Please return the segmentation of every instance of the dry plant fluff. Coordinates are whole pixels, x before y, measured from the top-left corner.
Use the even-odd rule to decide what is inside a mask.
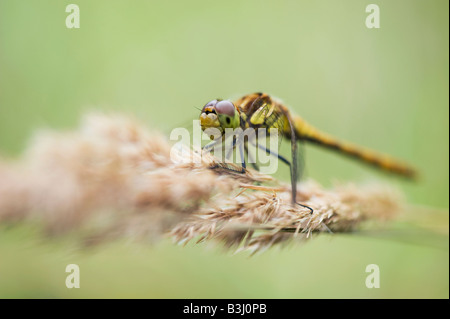
[[[211,155],[201,156],[199,152],[186,148],[176,148],[159,133],[151,132],[135,121],[119,115],[91,114],[85,117],[79,129],[73,132],[40,131],[36,134],[21,159],[17,161],[0,160],[0,223],[36,220],[42,223],[49,234],[59,234],[76,230],[90,244],[122,237],[137,239],[153,239],[169,233],[177,242],[221,240],[229,247],[256,251],[291,238],[310,238],[312,233],[329,232],[336,233],[354,231],[365,219],[382,220],[392,217],[400,208],[399,193],[381,186],[340,185],[328,191],[313,181],[299,183],[297,200],[315,209],[313,214],[299,205],[291,206],[290,186],[252,170],[243,175],[227,168]],[[186,162],[186,156],[195,157],[199,160]],[[171,161],[178,156],[179,161]]]

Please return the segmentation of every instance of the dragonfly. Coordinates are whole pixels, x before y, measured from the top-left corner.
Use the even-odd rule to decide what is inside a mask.
[[[210,101],[201,109],[200,120],[201,129],[205,132],[214,127],[221,134],[209,137],[214,140],[203,148],[210,149],[216,144],[224,142],[226,129],[240,129],[244,131],[249,128],[254,129],[256,140],[261,129],[268,131],[278,129],[278,134],[290,140],[291,156],[290,160],[280,154],[276,151],[258,143],[258,147],[268,154],[275,156],[290,167],[290,174],[292,194],[292,204],[297,204],[312,210],[311,207],[296,202],[297,192],[297,184],[299,176],[298,146],[299,142],[309,142],[341,153],[384,171],[414,180],[417,174],[415,169],[405,162],[360,146],[336,138],[315,128],[299,116],[295,115],[279,100],[261,92],[246,95],[233,102],[229,100],[217,99]],[[232,147],[238,147],[241,159],[242,173],[246,171],[246,166],[244,154],[248,156],[248,140],[239,142],[235,139]]]

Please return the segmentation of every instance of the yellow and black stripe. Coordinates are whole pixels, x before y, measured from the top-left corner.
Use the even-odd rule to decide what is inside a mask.
[[[298,139],[307,141],[339,152],[362,161],[384,171],[392,173],[411,179],[417,178],[416,170],[409,165],[401,161],[384,154],[382,154],[348,142],[338,140],[330,135],[322,132],[310,125],[301,118],[297,116],[294,116],[294,121],[295,131]]]

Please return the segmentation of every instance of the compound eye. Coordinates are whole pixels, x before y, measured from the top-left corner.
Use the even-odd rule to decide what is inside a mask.
[[[227,115],[231,117],[234,117],[235,115],[235,107],[232,102],[231,102],[227,100],[218,101],[215,107],[217,114],[222,114]]]
[[[209,102],[203,107],[202,112],[206,112],[204,111],[208,108],[209,109],[213,109],[215,106],[217,102],[217,100],[213,100]]]

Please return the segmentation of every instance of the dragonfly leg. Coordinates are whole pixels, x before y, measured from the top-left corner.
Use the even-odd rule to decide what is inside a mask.
[[[246,172],[246,165],[243,153],[243,147],[241,146],[239,147],[240,155],[242,160],[241,165],[241,170],[239,171],[234,170],[236,169],[229,168],[225,166],[219,165],[215,165],[210,168],[214,169],[217,168],[221,167],[220,168],[243,174]],[[219,143],[223,142],[224,141],[220,138],[219,138],[208,144],[203,147],[202,148],[203,151],[211,151],[213,147]],[[227,151],[226,155],[226,159],[229,159],[232,152],[236,145],[236,139],[234,136],[232,147]],[[244,143],[239,143],[242,144]]]
[[[212,142],[211,142],[204,146],[202,148],[203,151],[209,151],[216,145],[220,142],[222,142],[222,141],[221,137],[220,139],[217,139]]]
[[[287,164],[291,169],[292,172],[292,164],[285,158],[279,154],[272,151],[259,144],[257,144],[258,147],[266,152],[267,154],[278,157],[278,159]],[[296,180],[294,181],[295,185],[292,185],[292,203],[308,209],[310,212],[310,214],[313,214],[314,210],[310,207],[306,205],[296,202],[296,184]],[[295,194],[294,192],[295,190]]]
[[[239,142],[239,151],[241,159],[242,171],[244,174],[245,172],[246,166],[244,154],[244,142],[243,140]]]
[[[246,142],[244,145],[245,154],[246,152],[249,161],[252,166],[255,170],[259,171],[259,168],[257,164],[256,165],[256,160],[254,160],[252,156],[249,152],[248,150],[248,146]]]
[[[233,140],[232,147],[228,150],[227,151],[226,155],[226,159],[229,160],[231,156],[234,149],[235,149],[236,142],[236,138],[237,137],[233,136]]]
[[[241,173],[245,173],[246,166],[244,154],[244,150],[243,150],[242,146],[244,143],[240,141],[239,144],[239,151],[240,153],[242,170]],[[237,136],[233,136],[233,140],[232,147],[227,151],[226,155],[226,159],[228,159],[229,160],[232,153],[236,146],[236,142],[240,139],[235,137]],[[244,147],[245,149],[245,146]]]
[[[296,134],[294,125],[290,115],[288,112],[285,112],[285,115],[289,123],[289,124],[291,131],[291,149],[292,157],[291,174],[292,196],[292,202],[310,210],[310,214],[312,215],[314,211],[312,208],[306,205],[298,203],[297,204],[296,200],[297,180],[299,175],[298,176],[297,147],[298,147],[297,142],[297,136]]]
[[[312,208],[309,206],[296,202],[294,203],[302,207],[307,208],[310,212],[311,216],[312,215],[314,211],[313,208]]]
[[[265,151],[268,154],[273,156],[278,157],[278,159],[285,163],[286,165],[291,166],[291,164],[286,158],[279,154],[271,151],[271,150],[266,148],[263,146],[259,144],[256,145],[252,143],[252,145],[256,146],[261,149]]]

